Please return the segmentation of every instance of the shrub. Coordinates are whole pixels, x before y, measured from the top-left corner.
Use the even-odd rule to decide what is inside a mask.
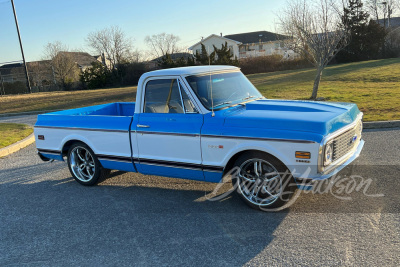
[[[303,68],[312,67],[311,63],[305,59],[300,58],[292,59],[286,59],[285,61],[281,55],[269,55],[271,56],[254,57],[250,58],[240,59],[239,66],[244,74],[262,73],[289,70],[299,69]]]
[[[15,94],[19,94],[28,93],[28,91],[29,91],[25,82],[17,81],[12,83],[6,82],[3,83],[4,89],[4,93],[7,95]],[[1,87],[1,83],[0,85]]]

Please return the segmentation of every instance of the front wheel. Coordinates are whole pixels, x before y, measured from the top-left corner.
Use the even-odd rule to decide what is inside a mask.
[[[232,178],[232,182],[239,196],[246,204],[255,209],[265,211],[277,211],[286,208],[292,203],[292,199],[297,188],[297,186],[293,177],[285,165],[275,158],[266,154],[259,152],[250,152],[244,154],[237,159],[235,163],[236,170]]]
[[[85,144],[80,142],[72,145],[69,149],[67,157],[68,159],[68,166],[71,173],[75,180],[79,183],[83,185],[91,186],[96,184],[107,176],[111,171],[103,168],[100,163],[93,151]]]

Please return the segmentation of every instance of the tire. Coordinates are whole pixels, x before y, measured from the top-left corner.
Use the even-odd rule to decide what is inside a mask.
[[[77,182],[83,185],[88,186],[92,186],[103,180],[110,174],[110,170],[103,168],[101,164],[93,151],[85,143],[77,142],[72,145],[68,150],[67,159],[68,166],[71,174]]]
[[[260,152],[247,152],[239,157],[235,162],[234,167],[234,174],[232,177],[232,181],[235,191],[244,202],[249,206],[254,209],[265,211],[278,211],[286,208],[292,204],[294,194],[297,189],[297,186],[295,180],[286,166],[281,162],[275,158],[267,154]]]

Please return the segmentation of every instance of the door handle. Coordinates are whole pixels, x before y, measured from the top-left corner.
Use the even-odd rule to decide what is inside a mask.
[[[137,124],[137,127],[140,128],[150,128],[150,126],[149,125],[145,125]]]

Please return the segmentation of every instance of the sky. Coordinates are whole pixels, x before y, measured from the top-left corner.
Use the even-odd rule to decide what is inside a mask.
[[[14,0],[26,61],[42,60],[44,47],[49,42],[60,41],[71,49],[93,53],[86,44],[85,39],[89,33],[110,26],[119,26],[133,41],[133,47],[143,51],[148,49],[144,41],[146,36],[165,32],[174,34],[180,37],[179,45],[186,48],[200,41],[201,37],[206,37],[212,34],[220,34],[224,35],[264,30],[275,32],[278,11],[285,5],[285,0],[252,0],[248,2],[241,0],[206,0],[194,1],[172,0],[113,0]],[[5,62],[22,60],[11,4],[11,0],[0,0],[0,65]]]

